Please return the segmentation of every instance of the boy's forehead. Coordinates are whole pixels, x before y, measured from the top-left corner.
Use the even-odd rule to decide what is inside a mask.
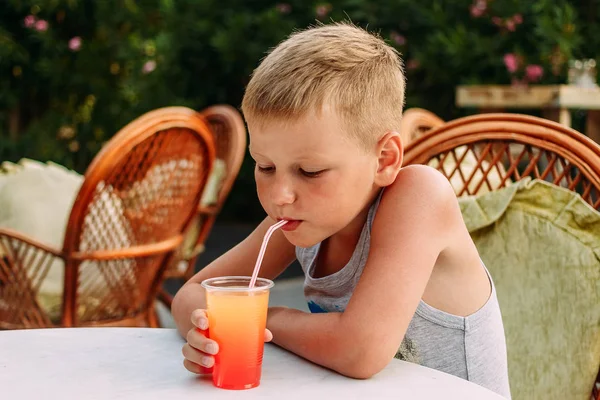
[[[342,124],[342,119],[339,115],[335,107],[329,102],[325,102],[317,106],[314,106],[302,111],[289,113],[285,112],[280,113],[277,111],[272,110],[272,113],[263,114],[259,113],[254,115],[245,115],[248,126],[251,132],[254,128],[263,129],[266,127],[280,129],[292,128],[309,124],[312,125],[326,125],[330,127],[333,125],[338,126]]]
[[[342,120],[332,108],[328,107],[323,107],[322,109],[309,111],[299,116],[272,118],[257,117],[247,118],[248,131],[251,139],[254,138],[259,139],[264,136],[277,136],[285,137],[292,136],[304,141],[314,139],[319,142],[325,139],[342,140],[346,140],[350,136]]]
[[[267,151],[281,146],[294,151],[296,153],[328,153],[340,146],[344,147],[350,144],[355,145],[354,141],[349,142],[347,133],[341,130],[336,127],[320,123],[320,121],[315,121],[308,123],[269,124],[255,125],[257,126],[248,125],[249,137],[249,147],[251,151]]]
[[[316,135],[311,132],[301,135],[296,134],[290,131],[282,130],[270,135],[250,134],[249,149],[251,153],[271,154],[274,152],[279,152],[283,154],[293,154],[296,156],[306,158],[314,158],[320,156],[331,154],[332,151],[336,151],[336,142],[328,139],[322,135]]]

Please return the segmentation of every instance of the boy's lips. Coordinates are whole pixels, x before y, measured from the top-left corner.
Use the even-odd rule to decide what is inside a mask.
[[[291,231],[295,230],[299,226],[302,221],[301,220],[297,220],[285,219],[285,220],[289,221],[284,225],[280,228],[285,231]]]

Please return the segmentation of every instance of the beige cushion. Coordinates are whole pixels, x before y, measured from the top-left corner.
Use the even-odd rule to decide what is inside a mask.
[[[0,175],[0,227],[11,229],[27,235],[40,242],[48,244],[57,249],[61,249],[70,212],[77,193],[83,181],[83,177],[75,172],[53,163],[44,164],[33,160],[23,159],[17,164],[3,163],[3,171]],[[63,281],[63,262],[57,258],[50,267],[48,273],[41,284],[39,292],[45,298],[62,293]],[[54,308],[57,302],[53,301],[51,305],[42,308]]]
[[[473,175],[469,183],[468,190],[469,193],[474,193],[484,176],[482,171],[487,171],[490,166],[488,161],[483,160],[480,166],[477,165],[478,161],[472,150],[465,155],[468,149],[467,145],[455,148],[455,157],[451,152],[444,160],[441,167],[437,159],[433,159],[427,164],[436,169],[444,171],[446,176],[451,175],[449,179],[452,186],[456,194],[460,195],[463,190],[465,185],[464,181],[469,179]],[[499,188],[502,181],[502,176],[506,175],[505,169],[500,162],[486,174],[487,181],[492,189]],[[483,182],[477,191],[477,194],[488,192],[489,188],[487,183]],[[457,161],[462,161],[457,169]],[[512,181],[507,180],[507,186]]]
[[[459,199],[464,219],[476,243],[484,262],[490,271],[496,285],[506,333],[511,391],[514,399],[589,399],[600,361],[600,214],[573,192],[542,181],[527,179],[504,189],[477,196]]]

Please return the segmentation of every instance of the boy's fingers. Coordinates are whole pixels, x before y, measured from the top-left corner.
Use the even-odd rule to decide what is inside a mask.
[[[272,333],[269,329],[265,329],[264,341],[266,342],[270,342],[273,338],[273,334]]]
[[[195,328],[190,330],[186,336],[186,340],[189,345],[199,351],[208,353],[209,354],[216,354],[219,349],[218,345],[215,341],[210,339],[206,337],[204,333]]]
[[[188,344],[185,344],[182,349],[182,353],[185,359],[193,363],[207,368],[211,368],[214,364],[214,357],[208,354],[202,352],[192,347]]]
[[[212,368],[207,368],[192,362],[187,359],[184,359],[184,367],[189,371],[193,373],[200,374],[208,374],[212,373]]]
[[[200,366],[192,362],[185,358],[183,363],[185,368],[189,371],[193,373],[199,374],[200,372]]]
[[[191,314],[191,321],[193,325],[203,330],[209,329],[208,328],[208,318],[205,310],[201,309],[195,309]]]

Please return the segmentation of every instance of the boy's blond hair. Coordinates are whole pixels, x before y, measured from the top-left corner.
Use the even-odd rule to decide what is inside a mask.
[[[398,131],[403,108],[405,83],[401,59],[397,51],[385,43],[381,38],[348,23],[337,23],[314,27],[293,34],[275,48],[261,63],[255,71],[246,89],[242,104],[243,116],[259,123],[272,120],[296,120],[311,111],[319,113],[325,104],[334,107],[349,134],[359,140],[362,145],[369,148],[388,131]]]

